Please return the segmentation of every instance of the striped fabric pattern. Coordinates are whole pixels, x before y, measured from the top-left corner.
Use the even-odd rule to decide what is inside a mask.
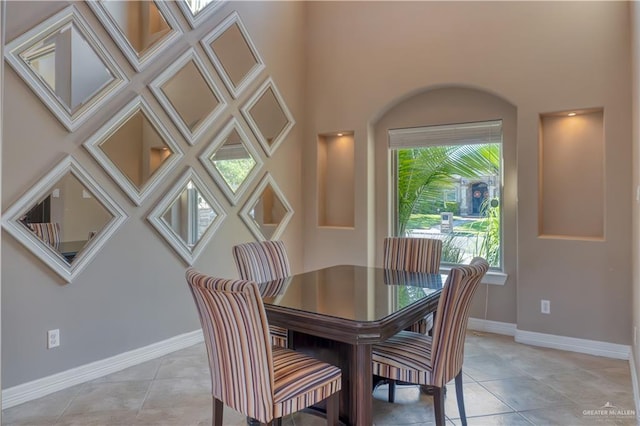
[[[254,281],[258,283],[280,279],[287,277],[291,275],[291,270],[284,242],[279,241],[273,241],[251,242],[237,245],[233,247],[232,251],[236,266],[241,279]],[[288,329],[276,326],[270,326],[273,345],[287,347],[287,341]]]
[[[403,237],[387,237],[384,241],[384,253],[383,264],[384,268],[394,270],[400,270],[409,272],[438,273],[440,267],[442,250],[442,241],[438,239]],[[410,331],[425,334],[433,327],[433,316],[430,314],[410,327]]]
[[[28,223],[27,225],[31,231],[35,233],[37,237],[45,243],[49,245],[54,247],[60,243],[60,227],[59,223],[55,222],[48,222],[46,223]]]
[[[433,337],[407,331],[402,331],[384,342],[373,347],[373,374],[386,378],[424,385],[441,387],[450,381],[462,370],[464,342],[471,300],[482,278],[490,267],[485,260],[476,256],[469,265],[452,268],[442,291],[437,308]]]
[[[267,320],[262,300],[257,284],[251,281],[214,278],[191,269],[185,274],[199,313],[208,354],[211,376],[213,397],[247,416],[264,423],[317,403],[341,389],[341,372],[339,368],[291,350],[271,346]]]

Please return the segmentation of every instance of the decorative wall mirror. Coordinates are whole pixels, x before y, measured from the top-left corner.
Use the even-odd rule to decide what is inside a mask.
[[[234,12],[200,42],[216,68],[233,97],[237,98],[243,91],[265,67],[237,12]]]
[[[8,44],[5,50],[5,57],[9,63],[69,131],[74,131],[112,96],[128,82],[123,72],[101,44],[98,38],[72,4]]]
[[[189,168],[149,215],[148,219],[162,236],[185,261],[188,265],[192,265],[227,215],[207,187],[193,170]]]
[[[127,105],[91,137],[84,145],[97,161],[128,195],[136,205],[140,205],[162,179],[175,165],[183,155],[182,151],[172,139],[168,131],[161,122],[144,99],[138,96]]]
[[[268,156],[272,155],[294,125],[295,121],[273,81],[270,77],[261,86],[257,91],[246,103],[241,109],[242,113],[259,141],[263,147]]]
[[[196,53],[194,49],[190,49],[163,72],[150,84],[150,89],[191,145],[195,144],[201,135],[224,110],[226,104],[220,92],[206,68],[203,62]]]
[[[125,211],[111,199],[70,155],[60,163],[4,213],[2,223],[5,229],[29,250],[69,283],[89,262],[109,238],[127,218]]]
[[[200,156],[200,160],[232,204],[236,204],[239,199],[258,173],[263,164],[261,159],[246,133],[234,117],[219,133],[209,146]]]
[[[180,36],[181,32],[177,21],[173,16],[164,1],[154,1],[92,0],[87,2],[135,69],[140,72],[156,56]]]
[[[281,235],[293,215],[293,209],[280,189],[276,184],[270,174],[266,174],[240,212],[241,217],[258,240],[277,240]]]
[[[195,28],[203,22],[216,8],[222,4],[224,0],[177,0],[176,2],[192,28]]]

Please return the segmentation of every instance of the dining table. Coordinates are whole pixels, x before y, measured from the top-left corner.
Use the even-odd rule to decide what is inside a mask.
[[[286,328],[288,332],[288,344],[291,348],[340,367],[342,371],[342,387],[340,399],[340,421],[347,425],[368,426],[372,424],[373,383],[372,370],[372,347],[411,325],[436,310],[445,277],[440,274],[409,272],[356,265],[337,265],[297,274],[281,279],[258,283],[269,324]]]

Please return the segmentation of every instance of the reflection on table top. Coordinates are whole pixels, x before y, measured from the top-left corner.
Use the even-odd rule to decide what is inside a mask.
[[[378,321],[403,308],[440,290],[444,282],[444,277],[439,274],[413,273],[378,268],[349,265],[340,265],[295,275],[282,279],[259,284],[265,304],[361,322]]]

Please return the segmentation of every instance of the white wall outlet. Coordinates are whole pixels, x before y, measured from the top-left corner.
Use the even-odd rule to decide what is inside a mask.
[[[47,344],[47,348],[49,349],[57,347],[60,345],[60,334],[59,329],[55,329],[53,330],[49,330],[47,333],[48,340]]]
[[[541,313],[546,314],[550,314],[550,302],[551,301],[542,299],[541,302]]]

